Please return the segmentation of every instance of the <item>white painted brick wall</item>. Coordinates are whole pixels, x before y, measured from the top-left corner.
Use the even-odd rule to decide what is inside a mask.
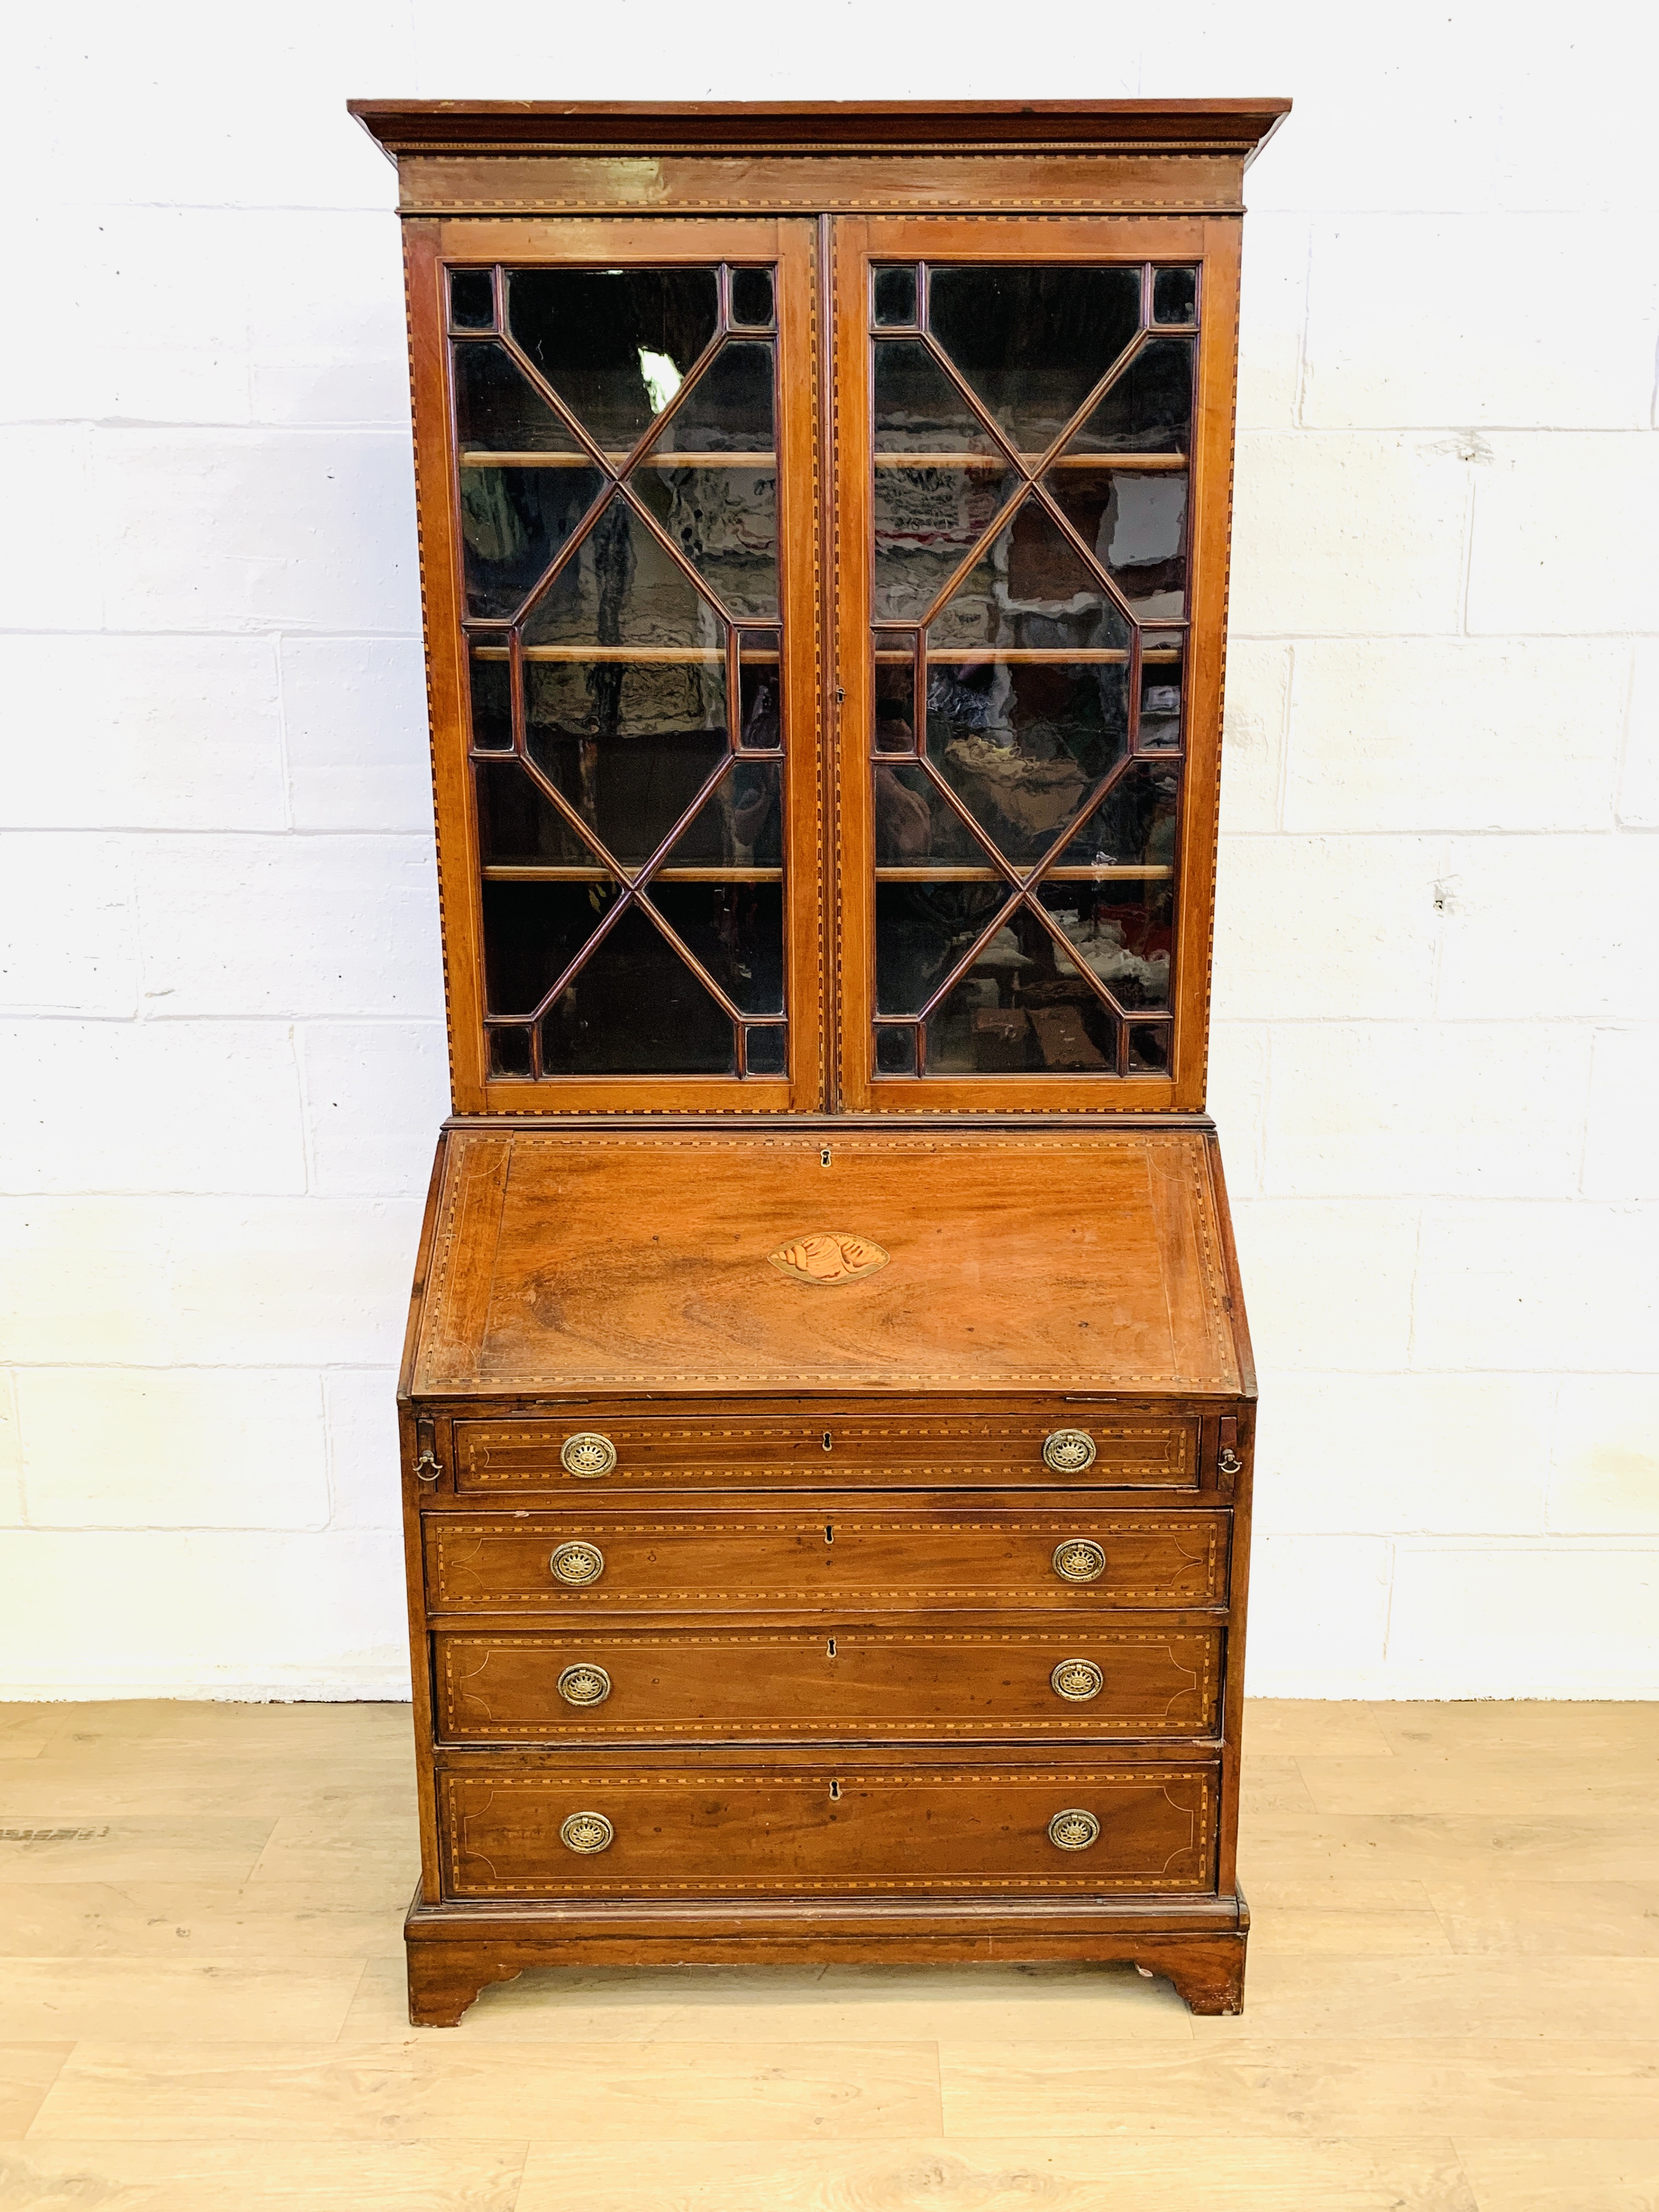
[[[1212,0],[1154,16],[1054,0],[1010,84],[1004,10],[843,5],[833,26],[754,0],[625,0],[584,16],[508,0],[472,15],[384,0],[305,0],[246,21],[201,0],[94,1],[14,32],[5,142],[11,342],[0,356],[0,696],[8,705],[0,856],[0,1675],[8,1693],[386,1694],[404,1684],[391,1383],[434,1125],[447,1105],[392,173],[342,112],[349,94],[637,98],[1221,94],[1284,89],[1298,110],[1249,177],[1213,1073],[1263,1382],[1252,1686],[1301,1695],[1659,1693],[1659,1316],[1655,1310],[1659,1004],[1659,461],[1649,112],[1658,46],[1650,8],[1491,13],[1410,0],[1384,15]]]

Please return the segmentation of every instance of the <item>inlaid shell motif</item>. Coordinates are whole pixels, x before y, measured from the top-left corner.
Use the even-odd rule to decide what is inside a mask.
[[[890,1255],[872,1240],[854,1235],[828,1231],[811,1233],[780,1246],[769,1255],[769,1263],[789,1279],[811,1286],[836,1286],[866,1278],[888,1264]]]

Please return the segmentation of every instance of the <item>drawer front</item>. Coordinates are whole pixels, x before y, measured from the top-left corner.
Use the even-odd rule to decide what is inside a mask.
[[[538,1896],[929,1893],[1007,1894],[1213,1890],[1218,1768],[1206,1760],[1153,1768],[1071,1757],[1034,1767],[813,1769],[618,1770],[598,1761],[533,1773],[440,1771],[439,1800],[447,1893],[453,1899]]]
[[[1047,1486],[1073,1479],[1095,1486],[1196,1489],[1199,1478],[1199,1425],[1197,1419],[1153,1416],[1101,1418],[1057,1404],[1048,1418],[951,1418],[927,1409],[916,1414],[849,1418],[828,1407],[814,1413],[680,1419],[591,1416],[563,1422],[524,1419],[457,1421],[453,1431],[454,1483],[462,1496],[557,1489],[601,1495],[604,1489],[720,1488],[749,1483],[765,1488],[1003,1486],[1028,1481]],[[1049,1468],[1042,1457],[1045,1440],[1058,1430],[1081,1431],[1095,1448],[1093,1462],[1084,1470]],[[571,1450],[574,1469],[562,1460],[574,1437],[599,1435],[616,1453],[614,1466],[589,1472],[605,1452]]]
[[[1228,1550],[1226,1512],[1088,1512],[913,1514],[837,1510],[840,1499],[818,1499],[817,1512],[503,1517],[435,1514],[424,1519],[428,1602],[433,1613],[550,1613],[592,1616],[622,1611],[691,1612],[831,1608],[853,1602],[896,1607],[1180,1608],[1224,1601]],[[1059,1553],[1090,1578],[1069,1580],[1055,1561]]]
[[[602,1628],[568,1634],[441,1633],[434,1638],[437,1733],[448,1742],[606,1741],[645,1744],[677,1740],[842,1738],[884,1741],[951,1735],[993,1739],[1121,1735],[1204,1736],[1217,1732],[1222,1632],[1200,1628],[1105,1629],[1063,1619],[1016,1629],[839,1628],[830,1632],[731,1629],[621,1634]]]

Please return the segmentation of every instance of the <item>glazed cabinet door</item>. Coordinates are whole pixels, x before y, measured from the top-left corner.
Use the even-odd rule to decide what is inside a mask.
[[[1170,1109],[1202,1104],[1232,422],[1237,234],[1233,223],[1186,217],[1146,219],[890,217],[838,221],[836,259],[842,912],[837,967],[843,1095],[849,1107],[894,1110]]]
[[[415,222],[407,226],[417,459],[454,1103],[462,1112],[813,1109],[822,1102],[821,865],[814,225],[798,221],[534,220]]]

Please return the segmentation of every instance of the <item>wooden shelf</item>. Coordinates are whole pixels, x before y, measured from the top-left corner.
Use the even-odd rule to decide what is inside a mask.
[[[984,882],[1013,886],[1001,872],[992,867],[956,864],[909,866],[878,864],[875,872],[878,883],[928,883]],[[1114,864],[1106,866],[1056,866],[1045,871],[1039,882],[1161,881],[1172,879],[1175,872],[1170,866],[1138,864]]]
[[[1013,464],[1003,455],[965,453],[907,452],[884,450],[875,453],[872,458],[876,469],[953,468],[964,471],[1017,472]],[[1133,453],[1116,451],[1099,453],[1066,453],[1048,463],[1047,470],[1123,469],[1139,471],[1178,471],[1188,467],[1188,456],[1183,453]]]
[[[459,454],[459,465],[465,469],[491,468],[586,469],[600,472],[593,457],[586,452],[465,450]],[[641,457],[635,467],[741,468],[776,470],[776,453],[769,451],[744,452],[651,452]],[[627,459],[625,453],[605,454],[605,467],[613,477],[620,472]]]
[[[615,884],[620,879],[611,872],[596,864],[494,863],[483,866],[482,875],[486,881],[590,883]],[[647,881],[646,888],[656,883],[781,884],[784,876],[781,866],[759,866],[734,864],[660,867]],[[626,881],[638,882],[638,874],[624,872]]]

